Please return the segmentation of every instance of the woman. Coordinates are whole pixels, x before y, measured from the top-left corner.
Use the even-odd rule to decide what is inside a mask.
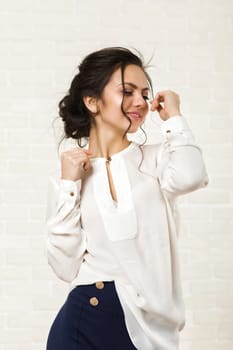
[[[61,174],[50,177],[47,213],[48,241],[48,260],[56,275],[63,280],[71,283],[71,290],[66,301],[52,325],[47,342],[47,350],[87,350],[92,349],[107,350],[170,350],[178,348],[178,332],[184,327],[184,311],[180,281],[177,251],[176,225],[174,211],[175,201],[178,196],[198,189],[207,185],[208,179],[200,148],[196,144],[185,117],[181,115],[179,97],[175,92],[168,90],[158,92],[148,105],[151,82],[140,57],[127,49],[119,47],[101,49],[89,55],[83,60],[67,94],[59,104],[60,115],[64,123],[65,136],[76,139],[79,146],[61,153]],[[158,112],[163,121],[161,128],[165,139],[161,144],[141,145],[128,141],[127,134],[136,132],[144,122],[149,109],[153,112]],[[88,141],[88,147],[83,147],[83,139]]]

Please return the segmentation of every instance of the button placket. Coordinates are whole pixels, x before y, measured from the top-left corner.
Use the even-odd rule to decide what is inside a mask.
[[[97,306],[99,303],[99,299],[95,296],[94,296],[90,298],[89,301],[92,306]],[[97,281],[95,284],[95,286],[97,289],[102,290],[104,287],[104,282],[102,281]]]

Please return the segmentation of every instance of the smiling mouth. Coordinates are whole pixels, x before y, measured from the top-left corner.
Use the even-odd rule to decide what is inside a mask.
[[[141,120],[142,118],[141,114],[136,112],[130,112],[126,113],[128,117],[132,120]]]

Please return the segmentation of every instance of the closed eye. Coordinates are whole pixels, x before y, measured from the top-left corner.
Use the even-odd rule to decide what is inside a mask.
[[[122,93],[127,96],[130,96],[134,93],[132,91],[124,90],[123,89]]]
[[[126,96],[132,96],[133,92],[128,90],[123,90],[122,93]],[[149,100],[149,96],[145,95],[141,96],[144,98],[142,99]]]

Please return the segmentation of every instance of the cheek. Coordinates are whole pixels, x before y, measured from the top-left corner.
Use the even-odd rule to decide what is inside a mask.
[[[144,119],[145,118],[149,111],[149,106],[147,101],[146,100],[145,105],[142,110],[144,115]]]
[[[142,124],[144,122],[148,114],[149,110],[149,106],[147,105],[146,105],[144,110],[143,113],[143,117]]]
[[[112,99],[111,101],[113,106],[117,108],[121,108],[122,100],[123,100],[122,96],[118,95],[114,95],[113,97],[112,95]],[[123,108],[125,104],[125,100],[123,106]]]
[[[121,110],[122,96],[121,96],[114,94],[109,94],[104,96],[101,102],[101,109],[106,110],[112,110],[119,109],[120,112]]]

